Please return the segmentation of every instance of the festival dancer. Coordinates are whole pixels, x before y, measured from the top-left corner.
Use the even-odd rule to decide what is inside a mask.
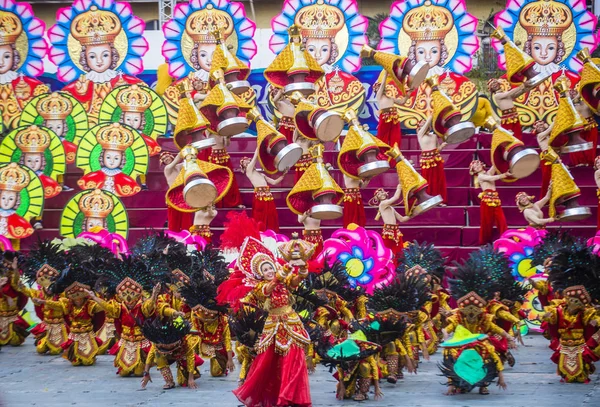
[[[503,174],[495,175],[496,169],[493,165],[486,173],[484,163],[478,160],[475,160],[470,163],[469,169],[470,175],[474,177],[474,188],[481,188],[482,192],[478,195],[481,200],[480,207],[480,225],[479,244],[484,245],[492,242],[493,227],[496,226],[500,235],[506,231],[508,227],[496,187],[495,182],[512,176],[509,171]]]
[[[534,203],[534,196],[530,196],[525,192],[521,192],[517,193],[515,200],[518,208],[523,215],[529,226],[540,229],[544,229],[547,225],[556,221],[556,218],[545,218],[542,209],[550,200],[552,190],[551,184],[545,197]]]
[[[0,347],[6,345],[17,346],[21,345],[29,334],[28,330],[29,325],[19,314],[25,306],[27,302],[27,298],[20,290],[20,276],[18,262],[18,253],[7,251],[3,253],[2,272],[0,275]]]
[[[272,87],[271,90],[271,94],[272,100],[277,110],[281,113],[282,117],[278,121],[277,126],[277,130],[285,136],[289,144],[290,144],[296,141],[294,140],[296,127],[294,119],[295,113],[295,107],[285,95],[283,89]],[[312,156],[307,155],[308,163],[312,163]],[[304,153],[308,154],[308,152]]]
[[[181,386],[196,390],[197,386],[195,380],[201,376],[197,368],[204,363],[195,352],[199,341],[197,336],[190,334],[191,324],[180,316],[174,319],[167,319],[164,323],[159,319],[147,320],[142,327],[143,334],[152,344],[151,348],[146,361],[141,387],[145,389],[147,385],[151,381],[150,368],[155,365],[160,372],[165,382],[163,389],[172,389],[176,386],[170,366],[176,362],[177,376],[177,383]]]
[[[553,149],[550,149],[549,144],[550,135],[555,124],[549,125],[543,121],[538,121],[533,124],[533,129],[536,135],[538,145],[541,151],[540,156],[542,160],[540,167],[542,176],[540,196],[546,196],[552,177],[552,164],[555,162],[562,162]]]
[[[400,148],[402,135],[400,125],[400,116],[396,104],[401,105],[405,103],[406,99],[394,98],[388,94],[387,85],[388,81],[387,78],[388,74],[386,70],[383,70],[383,77],[373,86],[376,93],[376,98],[379,110],[379,118],[377,130],[377,138],[389,146],[398,145]]]
[[[217,287],[214,281],[200,274],[196,274],[192,276],[190,284],[179,288],[179,293],[191,310],[191,323],[199,340],[198,353],[201,357],[210,358],[210,372],[212,377],[227,376],[228,372],[234,371],[233,354],[231,343],[231,335],[227,315],[227,307],[217,304],[216,298],[217,294]]]
[[[447,145],[446,141],[438,144],[439,137],[434,132],[430,131],[433,118],[431,115],[426,121],[421,123],[417,130],[417,138],[421,150],[420,163],[422,176],[428,181],[427,193],[432,196],[439,195],[443,197],[444,207],[447,202],[447,197],[446,178],[444,170],[444,161],[440,153]]]
[[[210,228],[210,225],[217,216],[218,212],[215,205],[200,209],[194,213],[193,227],[192,225],[189,230],[192,235],[199,236],[203,237],[209,244],[212,243],[212,238],[213,234]]]
[[[232,274],[227,285],[231,291],[225,295],[234,309],[241,299],[251,293],[269,313],[257,347],[257,354],[244,383],[233,393],[247,407],[286,405],[293,405],[299,407],[310,407],[311,402],[305,354],[305,349],[310,343],[310,339],[299,316],[291,307],[291,293],[308,274],[305,261],[314,254],[314,248],[312,244],[297,240],[290,242],[298,251],[298,259],[282,266],[274,257],[272,253],[256,239],[247,237],[242,245],[236,267],[244,277],[234,280],[236,273]],[[283,256],[291,259],[291,253],[284,253],[280,246]],[[239,284],[237,289],[233,283]]]
[[[174,232],[180,232],[183,230],[188,230],[192,227],[194,219],[193,212],[186,212],[180,211],[169,205],[167,205],[167,211],[168,219],[167,223],[168,229]],[[180,154],[173,154],[166,152],[160,153],[160,161],[165,167],[163,171],[168,185],[170,188],[175,181],[181,170],[182,164],[182,158]]]
[[[251,160],[246,157],[241,159],[240,164],[241,169],[249,179],[254,189],[254,195],[252,207],[252,217],[259,225],[261,231],[271,230],[279,233],[279,223],[277,209],[269,185],[279,185],[284,179],[287,169],[279,178],[273,179],[260,172],[256,168],[256,164],[258,160],[259,149],[257,148]]]
[[[364,204],[362,200],[362,195],[360,189],[366,187],[370,180],[356,179],[343,173],[344,181],[343,218],[343,227],[347,229],[350,224],[354,224],[363,227],[366,225],[366,218]]]
[[[23,287],[19,290],[30,298],[48,299],[56,301],[60,298],[50,293],[49,288],[59,275],[68,265],[66,258],[60,247],[48,241],[39,243],[35,248],[28,253],[23,268],[23,275],[31,286],[34,282],[39,286],[39,290],[28,287]],[[34,327],[31,332],[35,337],[35,344],[37,353],[41,354],[60,355],[63,351],[60,345],[68,340],[68,330],[63,311],[41,306],[35,306],[35,312],[42,322]]]
[[[591,346],[597,345],[600,336],[597,332],[600,324],[600,318],[597,314],[594,305],[599,300],[600,290],[596,273],[600,266],[599,259],[583,241],[578,241],[573,244],[560,250],[553,258],[549,270],[549,281],[555,292],[561,291],[564,301],[556,306],[545,307],[546,312],[543,319],[553,328],[552,332],[557,336],[551,359],[557,366],[557,374],[561,376],[561,382],[574,383],[586,383],[590,382],[589,375],[595,371],[593,363],[598,360],[598,356],[594,354]]]
[[[518,98],[522,95],[530,91],[533,88],[526,82],[516,87],[504,92],[500,91],[502,87],[499,79],[493,78],[488,81],[487,86],[494,103],[501,112],[501,126],[505,129],[512,132],[515,137],[522,142],[523,138],[522,127],[519,118],[517,110],[514,104],[514,100]]]
[[[63,351],[63,358],[69,360],[73,366],[89,366],[95,364],[97,354],[102,343],[95,333],[102,324],[105,313],[101,306],[90,298],[93,294],[90,290],[97,280],[97,276],[84,267],[72,264],[70,268],[64,269],[50,288],[53,296],[65,293],[57,300],[43,299],[37,298],[33,300],[34,304],[56,310],[64,314],[69,323],[69,333],[68,340],[61,344]]]
[[[311,152],[312,148],[320,142],[314,141],[307,138],[301,135],[298,131],[294,131],[294,137],[293,142],[301,146],[303,153],[299,160],[298,160],[294,166],[295,172],[295,176],[294,185],[298,182],[306,170],[312,165],[314,158]]]
[[[402,216],[395,210],[393,206],[402,196],[402,190],[400,185],[398,185],[395,194],[390,198],[388,193],[384,189],[380,188],[376,190],[374,196],[369,202],[370,205],[378,205],[378,212],[374,220],[382,219],[384,223],[382,231],[382,236],[385,246],[393,251],[395,258],[402,252],[404,244],[402,234],[397,223],[398,222],[404,223],[411,219],[409,216]]]
[[[585,123],[581,136],[586,141],[592,143],[592,148],[581,152],[569,153],[570,164],[574,166],[593,166],[596,155],[598,142],[598,125],[593,112],[587,104],[583,100],[577,89],[571,89],[569,94],[578,113]]]
[[[227,149],[231,142],[231,137],[225,137],[214,135],[213,138],[215,142],[215,146],[211,148],[208,158],[209,162],[226,167],[233,171],[233,166],[230,155],[228,154]],[[245,207],[242,202],[242,198],[236,178],[234,176],[228,192],[216,205],[219,208],[235,208],[244,209]]]

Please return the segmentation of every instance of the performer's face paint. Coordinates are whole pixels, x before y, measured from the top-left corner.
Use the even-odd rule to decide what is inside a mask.
[[[14,62],[14,52],[10,44],[0,46],[0,74],[4,74],[13,69]]]
[[[273,279],[275,275],[275,270],[274,265],[268,262],[264,262],[260,267],[260,270],[265,280],[269,281],[273,280]]]
[[[441,44],[439,40],[432,40],[430,41],[417,41],[416,46],[416,56],[417,62],[423,61],[429,64],[430,68],[434,67],[440,62],[441,52]]]
[[[123,155],[121,151],[111,150],[105,150],[104,153],[103,166],[109,169],[116,169],[120,167],[122,161]]]
[[[35,172],[40,170],[42,166],[42,155],[39,153],[28,153],[24,154],[24,159],[23,161],[25,165]]]
[[[554,62],[557,55],[558,49],[558,42],[555,37],[541,36],[533,36],[531,43],[531,56],[538,64],[543,65],[547,65]]]
[[[16,204],[17,200],[17,192],[13,191],[1,191],[0,194],[0,209],[4,210],[8,210],[13,209]]]
[[[112,62],[112,54],[111,49],[109,44],[101,44],[97,45],[92,45],[87,47],[85,51],[85,55],[87,64],[91,70],[100,73],[107,71],[110,67]]]
[[[123,116],[123,118],[124,124],[128,125],[137,130],[140,130],[141,125],[142,121],[142,113],[136,112],[125,112]]]
[[[212,44],[200,43],[198,47],[198,61],[201,68],[206,71],[210,71],[212,63],[213,54],[216,48],[216,44]]]
[[[54,132],[57,136],[62,137],[64,136],[65,125],[63,120],[55,119],[49,119],[45,121],[44,126],[48,128]]]
[[[317,61],[319,65],[327,64],[330,58],[332,45],[330,39],[326,38],[309,38],[306,42],[306,49],[313,57]]]

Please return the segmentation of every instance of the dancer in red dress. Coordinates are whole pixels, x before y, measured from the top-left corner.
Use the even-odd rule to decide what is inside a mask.
[[[168,229],[174,232],[180,232],[183,230],[189,230],[193,224],[194,216],[194,212],[186,212],[180,211],[169,205],[167,206],[168,224]],[[174,155],[164,151],[160,156],[160,161],[164,166],[165,164],[164,173],[168,186],[170,187],[177,177],[181,170],[182,162],[181,164],[182,157],[178,154]]]
[[[365,228],[366,222],[366,218],[364,206],[360,189],[368,184],[369,180],[358,180],[344,174],[344,182],[345,186],[344,190],[343,209],[343,225],[345,229],[352,223]]]
[[[241,168],[252,184],[254,188],[254,195],[252,207],[252,217],[259,225],[260,230],[264,231],[269,229],[279,233],[279,223],[277,209],[269,185],[279,185],[283,180],[285,173],[275,180],[257,171],[256,166],[258,158],[258,148],[252,159],[244,158],[240,161]]]
[[[482,189],[482,193],[478,194],[481,200],[480,207],[480,225],[479,244],[484,245],[492,242],[493,227],[496,226],[500,235],[505,232],[508,228],[504,213],[502,208],[501,203],[495,184],[496,181],[510,177],[511,173],[506,173],[498,175],[492,175],[497,171],[493,166],[486,172],[484,163],[478,160],[471,161],[469,169],[470,175],[474,176],[474,186]]]
[[[443,198],[444,206],[447,202],[447,195],[446,178],[444,170],[444,161],[440,153],[447,145],[444,141],[438,145],[439,138],[435,133],[431,131],[432,116],[430,116],[427,121],[420,123],[417,134],[418,142],[421,149],[420,163],[422,176],[428,181],[427,193],[432,196],[439,195]]]
[[[227,167],[233,171],[233,165],[229,154],[226,149],[230,144],[232,138],[228,137],[214,136],[215,145],[212,149],[208,158],[208,161],[215,164]],[[234,175],[229,192],[215,205],[219,208],[245,208],[242,202],[242,197],[236,179]]]
[[[403,223],[411,219],[409,216],[402,216],[392,207],[402,196],[402,190],[399,184],[395,193],[390,199],[388,193],[382,188],[378,189],[369,203],[371,205],[378,205],[379,209],[376,218],[377,221],[380,217],[384,222],[382,233],[383,242],[386,247],[392,250],[396,259],[402,253],[404,245],[403,239],[403,235],[400,230],[397,222]]]
[[[257,355],[251,366],[245,381],[233,394],[247,407],[266,407],[285,406],[308,407],[312,405],[310,393],[305,350],[310,343],[310,339],[299,316],[292,308],[292,292],[308,274],[304,257],[311,257],[315,249],[310,243],[299,241],[303,253],[302,260],[295,260],[283,266],[276,261],[272,253],[258,240],[248,236],[242,245],[237,262],[238,269],[220,288],[227,286],[233,289],[228,293],[233,294],[234,289],[237,302],[251,292],[252,296],[269,312],[257,346]],[[239,279],[239,287],[234,286]],[[284,250],[280,248],[285,257]]]

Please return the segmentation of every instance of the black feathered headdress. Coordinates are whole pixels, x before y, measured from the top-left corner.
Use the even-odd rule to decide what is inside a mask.
[[[103,268],[99,270],[101,277],[99,283],[101,287],[106,288],[108,294],[112,296],[121,288],[124,280],[129,279],[140,287],[142,290],[149,291],[158,283],[167,283],[169,280],[169,276],[159,270],[149,268],[145,262],[138,258],[131,256],[124,256],[122,260],[114,258],[105,263]]]
[[[419,266],[427,272],[441,281],[443,279],[445,272],[445,260],[440,251],[436,249],[434,245],[426,242],[420,243],[414,241],[404,249],[398,265],[397,272],[402,273],[413,268],[414,267]]]
[[[326,260],[321,273],[310,273],[305,281],[306,287],[311,289],[318,293],[321,291],[330,294],[335,294],[348,303],[352,303],[359,297],[364,294],[364,290],[359,287],[352,287],[344,265],[340,262],[336,261],[330,266]]]
[[[419,310],[425,303],[431,299],[431,295],[429,289],[425,280],[419,276],[413,275],[400,274],[392,283],[384,287],[375,289],[372,295],[369,299],[369,307],[381,314],[387,311],[394,313],[405,313]]]
[[[180,317],[173,319],[167,319],[163,321],[157,317],[151,320],[146,320],[142,327],[142,333],[146,339],[153,343],[163,345],[169,345],[181,341],[191,330],[191,326],[189,322]]]
[[[204,309],[210,311],[225,313],[227,312],[227,307],[218,304],[216,299],[217,293],[217,286],[210,280],[205,280],[201,278],[197,278],[190,281],[190,284],[179,286],[179,292],[187,305],[194,310],[200,310]]]
[[[558,251],[564,247],[568,247],[574,244],[577,239],[567,232],[561,229],[557,229],[555,230],[550,230],[542,239],[542,241],[533,248],[533,252],[531,256],[531,263],[533,267],[541,267],[545,265],[546,260],[553,257]]]
[[[259,308],[248,306],[243,306],[237,314],[229,317],[229,326],[233,334],[237,339],[241,343],[250,349],[253,349],[257,343],[267,318],[267,312]]]
[[[68,267],[68,261],[67,257],[58,244],[57,245],[48,240],[43,241],[39,241],[33,249],[31,249],[25,259],[22,269],[24,277],[30,285],[34,283],[36,279],[43,275],[47,276],[51,281],[59,276],[62,271]]]

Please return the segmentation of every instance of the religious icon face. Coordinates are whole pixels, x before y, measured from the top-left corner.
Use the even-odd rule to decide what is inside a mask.
[[[142,113],[136,112],[125,112],[123,115],[123,120],[124,124],[128,125],[137,130],[141,129],[142,119]]]
[[[7,45],[0,46],[0,74],[4,74],[13,69],[14,61],[14,53],[11,45]]]
[[[13,191],[0,191],[0,209],[5,210],[9,210],[13,209],[16,205],[17,201],[17,192]]]
[[[53,131],[56,135],[60,137],[64,137],[65,125],[64,121],[63,120],[55,119],[49,119],[45,121],[44,126],[48,128]]]
[[[90,217],[85,219],[85,231],[89,231],[96,227],[104,228],[104,219],[100,218]]]
[[[438,65],[440,61],[442,50],[441,42],[438,40],[433,40],[429,41],[417,41],[415,47],[415,55],[417,62],[423,61],[429,64],[429,67],[432,68]]]
[[[43,164],[42,155],[43,154],[37,153],[25,153],[23,159],[23,163],[33,171],[36,172],[41,170]]]
[[[103,159],[103,166],[108,169],[116,169],[120,168],[123,158],[123,154],[121,151],[111,150],[104,150]]]
[[[210,71],[212,64],[213,53],[216,49],[216,44],[208,44],[202,43],[198,45],[198,61],[201,69],[206,71]]]
[[[558,42],[555,37],[543,36],[533,36],[531,42],[531,56],[538,64],[543,65],[547,65],[554,62],[557,56],[558,50]]]
[[[111,67],[112,61],[112,50],[109,44],[100,44],[96,45],[87,46],[85,50],[85,57],[87,64],[91,71],[94,71],[98,73],[102,73],[106,71]]]
[[[273,279],[275,275],[275,270],[273,264],[268,262],[264,262],[260,267],[260,270],[265,280],[269,281],[273,280]]]
[[[321,66],[329,63],[331,55],[332,47],[332,41],[328,38],[309,38],[306,42],[306,49]]]

